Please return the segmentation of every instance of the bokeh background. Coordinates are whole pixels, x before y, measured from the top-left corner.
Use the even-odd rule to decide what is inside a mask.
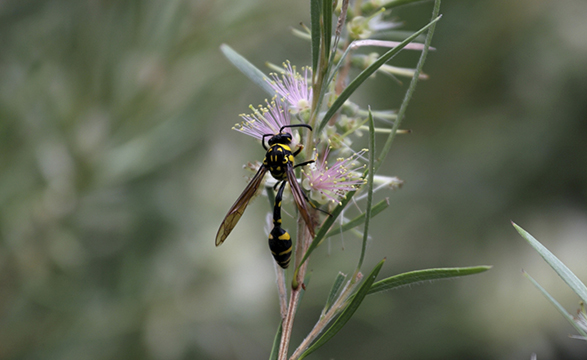
[[[219,45],[226,42],[261,68],[266,60],[278,64],[287,59],[299,66],[310,64],[309,44],[290,35],[290,28],[309,22],[309,2],[277,0],[125,0],[121,1],[7,0],[0,2],[0,359],[262,359],[268,356],[279,318],[274,270],[263,227],[268,202],[254,202],[225,246],[214,248],[213,239],[220,221],[246,183],[242,163],[263,158],[263,149],[247,137],[230,130],[250,104],[259,104],[267,96],[222,58]],[[390,199],[391,207],[373,220],[366,268],[387,257],[381,276],[430,267],[493,265],[492,271],[467,278],[415,286],[368,297],[351,322],[332,341],[311,356],[315,359],[529,359],[533,352],[541,359],[587,359],[586,343],[567,337],[575,331],[521,274],[522,267],[535,277],[572,313],[578,308],[578,299],[510,226],[512,219],[544,243],[585,282],[587,267],[587,4],[584,0],[445,1],[425,71],[431,79],[420,83],[403,125],[413,133],[398,137],[381,173],[404,179],[403,189],[376,194]],[[296,320],[293,343],[298,344],[314,323],[337,271],[351,272],[356,264],[360,239],[348,233],[319,248],[311,260],[312,278]],[[408,84],[377,75],[354,100],[375,109],[397,108]],[[396,9],[393,14],[410,31],[422,27],[430,17],[431,2]],[[394,65],[414,67],[418,54],[405,52],[392,61]]]

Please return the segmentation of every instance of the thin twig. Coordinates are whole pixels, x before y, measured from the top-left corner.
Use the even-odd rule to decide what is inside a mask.
[[[276,273],[277,278],[278,296],[279,294],[280,311],[282,320],[285,319],[287,310],[287,288],[285,284],[285,273],[277,263],[278,262],[273,262]]]
[[[292,332],[294,319],[296,314],[297,308],[301,294],[303,290],[303,283],[307,267],[307,262],[305,262],[293,276],[297,276],[295,283],[299,284],[296,288],[292,288],[290,292],[290,299],[285,317],[283,320],[282,333],[278,360],[287,360],[288,351]],[[297,268],[312,239],[310,234],[307,230],[305,223],[300,217],[298,220],[297,232],[298,236],[298,240],[296,243],[295,268]]]
[[[348,299],[352,294],[358,283],[353,283],[349,280],[335,302],[326,313],[322,316],[320,318],[311,331],[294,352],[290,358],[290,360],[296,360],[312,343],[324,330],[326,327],[346,305]]]
[[[287,358],[292,329],[293,329],[293,320],[294,320],[298,301],[301,293],[301,287],[298,289],[292,289],[290,296],[289,306],[286,315],[285,319],[283,321],[283,330],[280,345],[279,355],[278,360],[286,360]]]

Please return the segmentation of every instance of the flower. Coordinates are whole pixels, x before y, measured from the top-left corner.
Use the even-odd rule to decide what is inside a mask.
[[[290,124],[290,116],[288,112],[284,110],[283,106],[279,103],[275,102],[274,100],[270,103],[266,100],[267,107],[260,106],[257,110],[251,105],[250,107],[253,113],[239,115],[245,120],[240,124],[236,124],[232,129],[253,137],[262,141],[264,135],[269,134],[278,134],[283,126]],[[291,133],[290,129],[286,128],[284,132]]]
[[[270,73],[271,79],[265,79],[280,97],[281,95],[281,100],[286,103],[289,110],[294,115],[310,109],[312,96],[312,90],[308,83],[308,73],[312,71],[307,67],[303,67],[303,76],[296,71],[295,67],[292,67],[288,60],[283,66],[285,70],[282,74],[280,79],[277,73]]]
[[[347,192],[355,190],[361,185],[365,184],[365,180],[359,176],[357,170],[365,166],[356,166],[354,161],[368,150],[364,149],[348,158],[339,158],[333,166],[329,168],[326,160],[330,151],[330,146],[325,152],[322,160],[308,166],[308,171],[302,170],[306,177],[303,181],[303,186],[310,191],[310,197],[321,204],[330,201],[339,203],[345,197]]]

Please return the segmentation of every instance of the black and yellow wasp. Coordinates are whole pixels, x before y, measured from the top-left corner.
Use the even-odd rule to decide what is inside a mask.
[[[273,221],[273,229],[269,236],[269,246],[276,261],[283,269],[288,267],[292,249],[292,244],[290,236],[281,226],[281,202],[285,183],[289,183],[292,194],[300,214],[304,220],[312,237],[316,236],[314,230],[315,226],[311,216],[308,211],[307,202],[305,195],[295,177],[294,168],[306,165],[315,161],[311,160],[294,165],[294,157],[300,153],[303,147],[298,148],[294,153],[290,147],[292,139],[292,135],[283,131],[287,128],[302,127],[312,130],[308,124],[283,125],[277,134],[265,134],[262,138],[262,145],[266,152],[263,163],[255,175],[230,209],[220,226],[216,236],[215,244],[218,246],[223,243],[241,218],[247,206],[259,187],[267,171],[278,181],[274,188],[280,187],[275,198]],[[268,141],[266,146],[265,141],[266,137],[270,137]]]

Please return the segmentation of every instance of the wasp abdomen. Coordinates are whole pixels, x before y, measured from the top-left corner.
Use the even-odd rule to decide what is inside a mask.
[[[269,247],[273,256],[275,260],[282,268],[286,269],[288,266],[291,258],[292,250],[292,242],[289,233],[278,225],[276,224],[269,235]]]
[[[289,264],[292,252],[292,242],[289,233],[281,227],[282,220],[281,219],[281,206],[283,193],[285,186],[285,182],[281,183],[275,197],[273,216],[273,228],[269,235],[269,247],[275,260],[282,268],[286,269]]]

